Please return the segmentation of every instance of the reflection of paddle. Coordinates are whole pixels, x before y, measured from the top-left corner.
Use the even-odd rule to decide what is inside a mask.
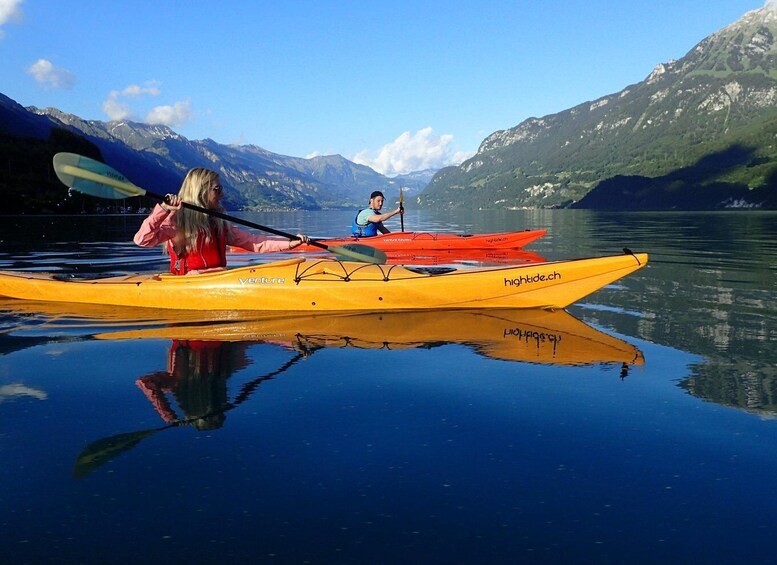
[[[164,196],[147,191],[133,184],[119,172],[105,164],[83,156],[71,153],[56,153],[53,161],[56,174],[65,185],[79,192],[106,199],[120,199],[138,196],[146,196],[161,201],[165,200]],[[329,246],[319,241],[311,239],[309,244],[358,262],[384,264],[387,256],[381,251],[368,245],[350,244],[339,246]],[[295,235],[241,219],[218,211],[201,207],[187,202],[183,202],[184,207],[231,222],[277,235],[291,240],[297,239]]]
[[[132,448],[142,440],[160,431],[189,424],[201,419],[219,415],[235,408],[249,398],[254,391],[262,382],[269,380],[288,369],[301,359],[310,355],[315,349],[305,349],[286,362],[278,369],[244,384],[233,402],[226,404],[222,409],[203,415],[188,419],[175,421],[165,426],[133,432],[119,434],[97,440],[87,445],[80,453],[74,465],[73,472],[73,478],[83,478],[104,464]]]
[[[400,187],[399,192],[399,203],[400,213],[401,231],[404,232],[404,205],[403,207],[404,197],[401,185]]]
[[[133,447],[143,439],[157,432],[181,424],[176,423],[166,426],[149,430],[120,434],[98,440],[87,445],[78,457],[74,466],[73,473],[73,478],[81,478],[87,475],[105,463]]]

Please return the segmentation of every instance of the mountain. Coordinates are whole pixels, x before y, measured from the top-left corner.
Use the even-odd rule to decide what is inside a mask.
[[[232,210],[354,208],[366,204],[370,193],[375,190],[398,194],[400,185],[411,195],[419,193],[431,178],[429,170],[406,178],[388,178],[365,166],[354,163],[339,155],[321,156],[308,159],[279,155],[253,145],[222,145],[210,139],[191,141],[165,126],[128,122],[108,122],[85,120],[54,108],[25,108],[0,93],[0,154],[8,163],[8,170],[0,169],[0,187],[12,196],[0,212],[13,213],[82,209],[95,204],[79,200],[62,203],[63,188],[52,177],[51,158],[56,151],[77,152],[107,162],[139,186],[157,193],[176,192],[188,169],[199,166],[218,170],[225,188],[225,207]],[[140,206],[145,203],[138,199],[133,205]]]
[[[353,207],[365,202],[372,190],[388,190],[391,186],[391,180],[368,167],[354,163],[338,155],[316,157],[307,159],[276,154],[254,145],[222,145],[210,139],[191,141],[165,126],[126,122],[85,121],[75,116],[50,108],[42,110],[30,108],[32,112],[46,116],[58,123],[81,133],[101,147],[106,143],[118,141],[131,149],[151,156],[159,163],[182,178],[190,167],[207,167],[219,171],[226,190],[227,202],[232,208],[249,209],[294,208],[309,209]]]
[[[44,138],[49,136],[53,125],[47,120],[42,120],[35,114],[30,112],[13,100],[0,93],[0,118],[0,133],[10,136],[19,137]]]
[[[741,19],[703,40],[681,59],[658,65],[645,80],[615,93],[552,115],[528,119],[513,128],[492,133],[481,144],[476,155],[459,166],[440,169],[421,196],[421,204],[440,208],[587,207],[622,209],[711,209],[725,207],[777,207],[777,9],[772,6],[746,13]]]
[[[405,195],[416,199],[419,194],[427,187],[436,173],[438,169],[424,169],[426,170],[416,171],[404,174],[400,174],[393,178],[394,184],[402,188]]]

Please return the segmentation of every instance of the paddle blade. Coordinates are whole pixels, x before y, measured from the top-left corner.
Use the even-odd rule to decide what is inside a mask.
[[[327,246],[328,251],[335,254],[354,261],[366,263],[381,264],[385,264],[387,260],[387,256],[385,252],[376,248],[369,246],[357,244],[348,244],[340,246]]]
[[[70,188],[78,192],[105,199],[122,199],[146,194],[146,191],[134,185],[120,173],[106,164],[77,154],[61,152],[56,154],[53,159],[54,170],[61,182]]]
[[[109,461],[138,444],[141,440],[161,430],[157,429],[121,434],[98,440],[86,446],[78,457],[74,466],[73,473],[73,478],[81,478],[87,475]]]

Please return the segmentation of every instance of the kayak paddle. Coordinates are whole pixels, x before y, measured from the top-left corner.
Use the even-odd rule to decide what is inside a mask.
[[[400,217],[401,227],[401,231],[404,232],[404,207],[403,203],[404,201],[404,197],[401,185],[400,187],[399,198]]]
[[[120,199],[138,196],[146,196],[164,202],[165,197],[136,186],[120,173],[104,163],[73,153],[59,152],[53,158],[54,169],[59,179],[67,186],[78,192],[105,199]],[[367,263],[384,264],[387,259],[385,252],[370,246],[359,244],[350,244],[335,246],[329,246],[319,240],[309,239],[309,244],[355,261]],[[241,219],[218,211],[205,208],[183,201],[184,207],[212,216],[289,239],[298,239],[295,235]]]

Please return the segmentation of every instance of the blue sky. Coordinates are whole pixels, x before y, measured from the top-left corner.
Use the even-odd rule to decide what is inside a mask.
[[[166,124],[189,139],[211,138],[220,143],[254,144],[276,153],[300,157],[337,153],[389,175],[454,163],[472,155],[488,134],[618,91],[647,77],[656,64],[682,57],[702,39],[765,4],[765,0],[655,0],[649,3],[618,0],[484,0],[477,2],[406,0],[279,1],[239,0],[174,2],[166,0],[0,0],[0,91],[24,106],[54,107],[90,120],[126,119]]]

